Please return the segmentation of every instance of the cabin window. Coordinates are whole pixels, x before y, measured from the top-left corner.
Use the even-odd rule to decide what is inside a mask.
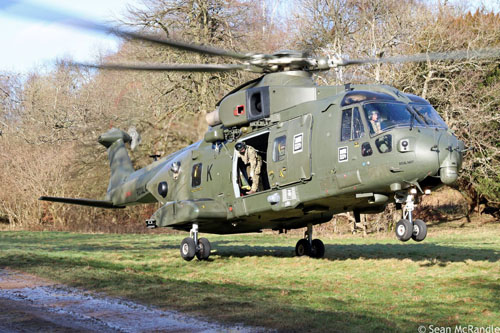
[[[281,161],[285,159],[286,147],[286,135],[282,135],[284,136],[277,137],[274,141],[273,150],[273,160],[274,162]]]
[[[203,163],[198,163],[193,166],[192,173],[192,187],[197,187],[201,185],[202,164]]]
[[[361,118],[361,116],[358,106],[353,109],[347,109],[342,111],[341,137],[341,141],[354,140],[361,138],[365,135],[364,128]]]

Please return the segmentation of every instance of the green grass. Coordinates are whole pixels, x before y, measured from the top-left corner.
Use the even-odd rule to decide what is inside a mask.
[[[168,309],[174,309],[193,314],[200,314],[214,320],[268,327],[286,331],[402,331],[415,332],[419,325],[449,326],[462,325],[487,326],[500,324],[500,231],[497,224],[488,226],[458,230],[430,230],[428,238],[423,243],[399,243],[393,235],[373,236],[364,239],[357,236],[325,239],[326,257],[320,260],[294,256],[296,237],[267,235],[208,236],[214,249],[209,261],[186,262],[179,257],[179,243],[185,235],[152,234],[148,235],[115,235],[50,232],[0,232],[0,266],[32,273],[60,282],[134,300]]]

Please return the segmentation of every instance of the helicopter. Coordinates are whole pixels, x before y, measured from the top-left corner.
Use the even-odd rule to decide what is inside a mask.
[[[313,226],[331,221],[335,214],[352,212],[357,223],[362,215],[382,212],[390,202],[403,212],[394,230],[399,241],[423,241],[428,233],[426,223],[413,215],[416,200],[441,186],[453,184],[457,180],[466,148],[463,142],[457,138],[428,101],[415,95],[405,93],[391,86],[379,84],[320,86],[314,83],[312,74],[348,66],[370,64],[457,60],[467,58],[499,58],[499,50],[487,49],[360,59],[349,59],[338,57],[315,57],[305,52],[283,51],[272,54],[242,53],[125,30],[77,18],[67,23],[81,28],[100,31],[131,39],[140,40],[200,54],[235,59],[238,63],[226,64],[93,64],[75,63],[71,65],[108,70],[216,72],[245,70],[262,75],[234,89],[220,100],[206,118],[209,128],[203,139],[165,157],[154,156],[154,163],[135,171],[127,150],[127,144],[135,145],[135,139],[125,131],[114,128],[98,137],[98,142],[107,149],[111,173],[105,200],[84,199],[41,196],[39,200],[113,209],[141,204],[160,203],[161,207],[145,222],[148,228],[166,227],[191,233],[180,243],[180,255],[185,260],[207,260],[211,253],[211,243],[200,233],[225,234],[260,232],[267,229],[283,232],[306,227],[305,236],[297,241],[295,255],[322,258],[326,252],[322,240],[313,237]],[[250,147],[260,156],[260,175],[251,175],[235,147]],[[260,182],[257,191],[248,191],[254,181]],[[40,19],[34,10],[32,17]]]

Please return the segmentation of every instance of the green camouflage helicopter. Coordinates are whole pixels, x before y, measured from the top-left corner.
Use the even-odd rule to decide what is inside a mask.
[[[426,223],[412,215],[416,198],[444,184],[451,184],[457,180],[465,150],[464,144],[453,133],[428,101],[386,85],[361,85],[317,86],[312,79],[313,73],[345,66],[372,63],[393,63],[499,57],[499,50],[463,51],[356,60],[312,57],[305,53],[288,51],[271,54],[245,54],[122,30],[78,19],[71,22],[73,26],[102,31],[133,39],[143,40],[187,51],[236,59],[240,63],[224,65],[190,64],[175,65],[165,64],[76,64],[100,69],[211,72],[244,70],[264,74],[228,93],[207,116],[209,127],[202,140],[168,156],[159,159],[141,170],[134,170],[125,145],[133,141],[130,135],[119,129],[112,129],[99,137],[98,141],[107,148],[111,171],[110,181],[105,200],[75,199],[43,196],[40,200],[107,208],[122,208],[133,205],[160,202],[162,206],[145,222],[148,228],[165,227],[191,232],[180,245],[181,257],[188,261],[196,257],[203,261],[210,256],[211,246],[207,238],[199,238],[199,233],[227,234],[257,232],[267,229],[283,231],[307,227],[304,237],[297,242],[295,251],[298,256],[324,257],[324,242],[313,238],[313,226],[330,221],[335,214],[352,211],[357,222],[361,214],[379,213],[392,201],[403,210],[403,218],[396,224],[396,237],[402,241],[423,241],[427,233]],[[254,149],[261,161],[260,175],[250,175],[235,146],[244,144]],[[247,190],[257,176],[259,184],[257,191]]]

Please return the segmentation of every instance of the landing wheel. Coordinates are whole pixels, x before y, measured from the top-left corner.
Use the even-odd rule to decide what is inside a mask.
[[[196,256],[198,260],[206,260],[209,258],[211,249],[211,245],[208,239],[204,238],[200,238],[198,241],[198,251],[196,252]]]
[[[180,250],[181,256],[184,260],[189,261],[190,261],[194,258],[196,251],[196,247],[195,243],[193,239],[189,237],[187,237],[182,240]]]
[[[308,240],[306,239],[300,239],[297,243],[296,245],[295,252],[297,256],[299,256],[310,255],[311,251],[311,246]]]
[[[405,242],[409,240],[412,236],[413,232],[413,227],[411,223],[406,219],[401,219],[396,225],[396,235],[399,240]]]
[[[417,219],[413,221],[413,232],[411,238],[415,241],[419,242],[424,240],[426,238],[427,232],[427,227],[424,221],[420,220],[421,219]]]
[[[325,249],[324,243],[319,239],[314,239],[312,242],[311,252],[310,256],[314,258],[322,258],[324,257]]]

